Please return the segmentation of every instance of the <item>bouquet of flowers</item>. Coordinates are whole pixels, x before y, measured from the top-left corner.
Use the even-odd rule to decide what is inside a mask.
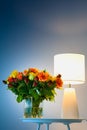
[[[62,88],[63,82],[61,78],[61,75],[60,74],[55,77],[54,77],[51,75],[45,70],[39,70],[35,68],[29,68],[29,69],[22,71],[24,72],[19,72],[16,70],[15,70],[10,74],[6,80],[3,80],[4,84],[7,84],[7,88],[12,91],[16,96],[17,94],[17,99],[16,97],[17,102],[20,102],[24,100],[25,99],[31,98],[32,97],[34,102],[33,106],[39,106],[40,103],[44,100],[46,100],[53,101],[55,97],[56,92],[55,88],[60,89]]]

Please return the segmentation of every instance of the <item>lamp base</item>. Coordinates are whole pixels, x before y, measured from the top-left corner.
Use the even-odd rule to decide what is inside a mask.
[[[77,105],[76,93],[74,88],[65,88],[64,91],[63,101],[62,108],[62,116],[61,114],[62,118],[69,119],[78,119],[79,117],[78,104]]]

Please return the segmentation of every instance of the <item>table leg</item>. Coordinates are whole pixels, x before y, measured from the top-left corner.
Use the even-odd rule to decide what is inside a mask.
[[[67,126],[68,130],[70,130],[70,127],[68,123]]]
[[[46,124],[46,130],[49,130],[49,124],[50,123]]]
[[[40,130],[40,123],[38,123],[37,126],[37,130]]]

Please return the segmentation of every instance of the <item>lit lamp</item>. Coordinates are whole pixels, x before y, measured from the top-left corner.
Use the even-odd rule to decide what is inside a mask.
[[[64,91],[63,99],[62,110],[62,118],[71,118],[71,119],[75,118],[79,118],[79,114],[77,101],[76,96],[75,89],[70,86],[72,85],[79,84],[83,84],[85,81],[85,56],[81,54],[67,53],[63,54],[59,54],[54,56],[54,75],[56,75],[61,74],[62,76],[62,77],[64,84],[68,84],[68,88],[65,88]]]

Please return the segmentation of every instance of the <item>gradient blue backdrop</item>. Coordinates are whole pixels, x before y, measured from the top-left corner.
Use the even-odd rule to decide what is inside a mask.
[[[19,118],[22,117],[23,109],[23,103],[18,104],[15,100],[15,98],[14,94],[7,90],[6,86],[2,83],[2,80],[7,78],[11,71],[15,69],[22,71],[27,68],[32,67],[36,67],[40,69],[46,69],[53,74],[53,59],[55,54],[68,52],[81,53],[87,55],[87,1],[81,0],[83,1],[77,0],[42,0],[1,0],[0,3],[0,130],[30,130],[30,129],[34,130],[36,126],[31,124],[30,125],[26,123],[22,123]],[[86,96],[87,89],[84,89],[84,92],[81,103],[85,100]],[[84,112],[86,107],[87,109],[87,102],[82,109]],[[82,94],[83,89],[81,89],[80,93]],[[86,114],[82,113],[84,117],[84,115]]]

